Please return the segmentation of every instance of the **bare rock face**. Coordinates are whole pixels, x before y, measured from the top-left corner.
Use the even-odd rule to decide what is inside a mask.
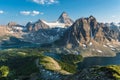
[[[14,22],[10,22],[9,21],[8,26],[11,27],[15,25],[16,25],[18,24]]]
[[[65,12],[63,12],[60,16],[57,21],[60,23],[63,23],[67,25],[65,26],[71,26],[72,25],[74,21],[73,20],[69,18],[68,14]]]
[[[94,41],[95,39],[95,41],[100,43],[105,41],[105,38],[106,40],[103,30],[103,26],[104,28],[103,24],[99,24],[99,27],[95,34]]]
[[[38,20],[38,21],[34,23],[28,22],[26,26],[28,32],[31,31],[29,32],[34,32],[39,30],[42,29],[48,29],[50,27],[48,25],[43,22],[41,21],[43,20]]]
[[[18,33],[21,32],[22,33],[25,29],[26,28],[22,25],[18,24],[14,22],[9,22],[7,26],[9,29],[9,31],[13,32],[11,33],[18,32]]]
[[[3,36],[10,34],[9,33],[9,32],[6,26],[0,26],[0,37]]]
[[[40,20],[38,20],[34,25],[34,29],[32,30],[38,31],[40,29],[48,29],[50,27],[44,23]]]
[[[65,33],[64,36],[66,37],[63,38],[66,44],[70,43],[71,44],[74,46],[79,46],[80,43],[85,43],[86,44],[91,40],[91,36],[95,37],[91,34],[94,34],[95,33],[94,29],[98,26],[94,25],[96,26],[93,25],[97,23],[91,21],[95,18],[89,17],[91,18],[81,18],[77,20],[76,21]]]
[[[24,30],[25,29],[24,26],[18,24],[14,22],[10,22],[6,25],[0,26],[0,37],[1,35],[2,39],[5,39],[9,37],[10,36],[21,37]]]
[[[98,24],[96,20],[93,16],[90,16],[88,19],[88,21],[90,26],[91,32],[90,30],[91,38],[94,38],[96,33],[98,29]]]
[[[9,22],[7,26],[10,28],[17,27],[25,27],[21,25],[14,22]]]
[[[33,24],[30,22],[29,21],[26,25],[26,26],[28,33],[30,30],[31,32],[33,28]]]
[[[103,44],[107,42],[109,42],[113,40],[117,40],[118,35],[117,34],[115,31],[109,29],[109,27],[102,23],[98,23],[96,19],[92,16],[91,16],[87,18],[81,18],[75,21],[75,23],[67,30],[66,31],[64,34],[64,35],[61,40],[63,40],[63,44],[65,45],[70,44],[74,47],[81,46],[79,45],[84,44],[88,45],[91,41],[98,42],[100,44],[102,43]]]

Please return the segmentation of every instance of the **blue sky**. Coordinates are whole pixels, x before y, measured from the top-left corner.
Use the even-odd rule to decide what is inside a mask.
[[[87,17],[91,15],[95,16],[99,22],[120,22],[120,0],[0,0],[0,24],[6,24],[11,21],[17,22],[17,23],[21,24],[25,24],[29,21],[34,21],[32,22],[39,20],[37,19],[42,19],[48,21],[53,21],[57,20],[60,15],[63,11],[67,12],[72,19],[75,20],[81,17]]]

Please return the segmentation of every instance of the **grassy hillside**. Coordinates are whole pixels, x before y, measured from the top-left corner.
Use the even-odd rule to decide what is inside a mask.
[[[62,79],[65,80],[120,80],[120,66],[118,65],[108,65],[110,66],[105,66],[101,67],[103,66],[99,66],[88,68],[86,68],[78,72],[73,75],[66,77],[68,78]]]
[[[0,74],[0,79],[4,80],[5,79],[11,80],[16,79],[22,79],[26,78],[28,79],[31,75],[36,74],[35,76],[39,76],[37,75],[40,74],[39,70],[39,66],[38,68],[35,61],[38,59],[39,59],[39,65],[41,65],[45,68],[44,69],[51,71],[55,71],[65,75],[68,74],[75,73],[77,71],[77,67],[76,63],[82,60],[82,57],[78,55],[79,56],[75,55],[73,55],[67,54],[69,55],[59,54],[55,54],[57,55],[61,58],[59,59],[55,59],[49,56],[42,55],[44,54],[42,53],[49,52],[49,50],[47,49],[43,49],[37,48],[33,49],[29,48],[26,48],[22,49],[13,49],[1,50],[0,53],[0,70],[1,76]]]
[[[114,80],[120,80],[120,65],[108,65],[110,66],[101,67],[100,70],[105,71],[109,71],[109,75],[110,73],[112,77],[116,79]]]
[[[66,75],[71,74],[72,76],[65,77],[65,80],[80,80],[78,79],[85,80],[104,80],[120,80],[120,66],[118,65],[113,65],[101,67],[102,66],[98,67],[87,68],[80,71],[77,70],[77,63],[83,60],[82,56],[81,55],[67,54],[59,54],[55,53],[53,57],[48,55],[48,56],[43,53],[47,53],[46,52],[50,54],[48,49],[43,49],[37,48],[33,49],[29,48],[26,48],[22,49],[13,49],[1,50],[0,53],[0,80],[11,80],[18,79],[25,80],[29,80],[33,78],[36,80],[38,79],[43,80],[45,79],[40,79],[40,76],[42,76],[39,70],[40,70],[40,67],[37,66],[36,61],[36,60],[40,60],[38,61],[38,65],[42,66],[46,71],[56,72],[62,74],[62,75]],[[61,79],[64,80],[64,78]]]
[[[77,72],[77,63],[82,61],[83,59],[81,55],[67,54],[68,55],[60,54],[59,55],[61,59],[62,60],[58,60],[58,61],[62,68],[63,69],[69,72],[73,73]]]
[[[6,77],[9,79],[7,80],[13,79],[24,76],[29,76],[34,73],[38,73],[39,71],[40,70],[36,67],[35,60],[45,51],[41,49],[29,49],[25,48],[27,49],[11,49],[0,51],[0,68],[1,66],[0,70],[2,74],[1,79],[2,77],[2,79]],[[4,69],[3,67],[6,66],[5,68],[7,67],[9,69],[7,69],[8,71],[4,73],[1,69]]]

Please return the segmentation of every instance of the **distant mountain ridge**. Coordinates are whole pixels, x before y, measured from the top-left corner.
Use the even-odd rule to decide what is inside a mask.
[[[33,23],[29,22],[27,23],[25,27],[26,27],[28,31],[38,31],[39,29],[43,29],[54,28],[58,27],[61,28],[65,28],[71,26],[73,24],[73,20],[69,18],[68,14],[65,12],[63,12],[60,16],[58,20],[53,22],[48,22],[44,20],[40,20],[40,19],[37,21]]]
[[[7,35],[12,36],[14,36],[22,40],[22,41],[29,42],[33,44],[37,44],[42,45],[47,44],[51,44],[51,47],[48,48],[54,47],[53,48],[55,49],[57,48],[60,50],[59,52],[71,53],[76,54],[81,54],[86,57],[87,56],[114,56],[117,54],[114,54],[120,51],[119,46],[120,48],[120,27],[118,22],[118,24],[112,23],[101,23],[97,22],[96,18],[93,16],[78,19],[74,23],[72,19],[70,19],[67,13],[63,12],[57,21],[53,22],[49,22],[42,20],[39,19],[38,21],[34,22],[28,22],[25,27],[15,23],[10,23],[6,28]],[[9,38],[7,38],[8,43],[9,42]],[[55,51],[57,51],[56,50],[52,50]],[[68,25],[69,23],[69,27]],[[12,28],[11,26],[12,24]],[[83,53],[85,54],[82,54]]]

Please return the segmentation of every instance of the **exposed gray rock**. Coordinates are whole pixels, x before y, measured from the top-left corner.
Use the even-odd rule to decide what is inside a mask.
[[[68,26],[71,26],[72,25],[74,21],[73,20],[69,18],[68,14],[65,12],[63,12],[60,16],[57,21],[60,23],[65,23],[67,27]]]
[[[39,20],[34,23],[28,22],[26,25],[27,31],[29,32],[33,32],[37,31],[41,29],[49,29],[49,26],[42,21],[43,20]]]

